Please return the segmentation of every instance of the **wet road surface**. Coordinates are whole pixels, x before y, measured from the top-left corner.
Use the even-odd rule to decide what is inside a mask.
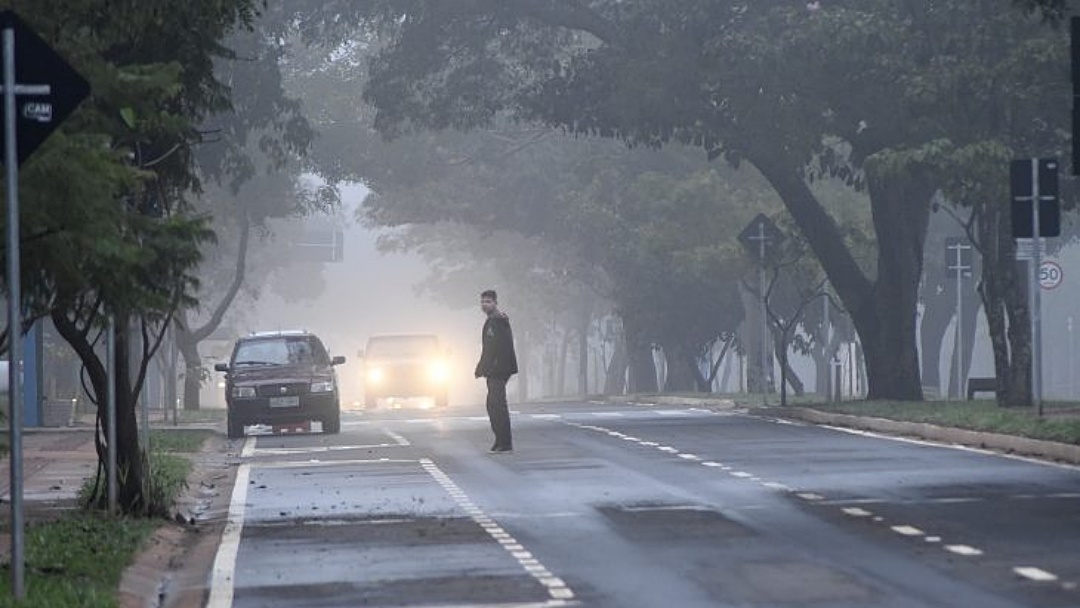
[[[585,402],[514,406],[515,453],[487,454],[492,437],[482,407],[346,413],[341,434],[247,437],[225,536],[216,562],[210,606],[445,606],[762,607],[766,606],[861,607],[1080,607],[1080,469],[782,421],[738,412],[655,405]]]

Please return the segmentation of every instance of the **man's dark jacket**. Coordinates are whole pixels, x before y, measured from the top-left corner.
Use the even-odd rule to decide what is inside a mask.
[[[518,368],[509,318],[503,313],[499,312],[487,318],[482,329],[482,353],[475,371],[475,377],[508,378],[518,372]]]

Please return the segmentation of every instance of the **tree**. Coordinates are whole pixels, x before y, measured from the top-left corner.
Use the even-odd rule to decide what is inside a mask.
[[[414,2],[406,6],[372,3],[360,8],[360,16],[394,33],[393,41],[377,59],[365,95],[377,107],[375,126],[390,136],[421,128],[470,128],[485,124],[502,109],[524,119],[538,119],[581,134],[613,137],[654,146],[677,140],[703,148],[712,156],[751,160],[771,183],[807,235],[860,328],[872,359],[871,394],[918,396],[918,378],[913,337],[914,295],[909,305],[895,306],[918,286],[918,261],[895,255],[907,246],[882,246],[880,263],[890,278],[877,284],[863,275],[851,253],[844,248],[834,221],[807,188],[802,174],[810,156],[821,149],[825,132],[853,129],[859,121],[830,107],[828,95],[837,79],[821,83],[822,64],[806,40],[797,36],[779,39],[790,44],[777,46],[776,30],[805,15],[769,7],[683,1],[676,2],[601,3],[593,11],[571,3],[488,5]],[[890,210],[914,208],[883,179],[870,180],[883,220]],[[898,241],[921,239],[919,212],[893,217],[887,239]],[[919,189],[901,189],[905,195],[921,197],[930,188],[921,181]],[[890,83],[883,77],[860,90],[875,90]],[[810,84],[808,99],[789,93]],[[500,84],[478,89],[478,81]],[[812,46],[820,47],[820,31]]]
[[[220,42],[230,31],[249,25],[256,9],[253,1],[236,0],[209,5],[128,3],[125,7],[102,1],[56,2],[47,0],[19,7],[24,19],[91,81],[92,95],[26,165],[20,177],[24,208],[20,218],[23,249],[23,306],[29,318],[48,316],[78,355],[88,374],[92,399],[103,404],[107,379],[97,346],[107,315],[115,318],[118,331],[116,393],[117,450],[120,469],[120,504],[125,513],[142,513],[153,507],[144,491],[143,458],[136,430],[135,405],[149,359],[160,344],[163,330],[177,309],[192,306],[197,280],[192,273],[200,258],[199,247],[212,237],[207,218],[194,215],[181,194],[198,186],[192,149],[205,138],[196,126],[209,114],[228,109],[228,88],[212,76],[212,59],[229,55]],[[99,408],[99,423],[105,425],[105,408]]]
[[[769,265],[768,281],[765,287],[764,302],[767,316],[774,342],[775,354],[781,370],[780,387],[781,406],[787,406],[787,387],[790,382],[798,396],[804,391],[801,384],[790,365],[789,352],[796,331],[803,322],[804,313],[813,302],[829,296],[825,293],[826,281],[819,266],[810,259],[808,247],[802,238],[786,239]]]
[[[201,360],[198,345],[217,329],[243,286],[247,269],[248,246],[252,226],[263,226],[268,218],[299,215],[328,209],[338,202],[334,187],[304,188],[300,182],[302,160],[315,137],[312,127],[302,112],[299,101],[286,90],[284,69],[290,56],[291,46],[288,39],[274,34],[277,24],[275,11],[260,16],[250,29],[234,32],[227,40],[232,56],[215,62],[215,79],[231,83],[231,109],[208,116],[201,128],[218,139],[216,145],[202,147],[197,157],[201,174],[220,185],[214,196],[201,196],[199,203],[237,234],[234,257],[225,265],[228,277],[212,294],[217,302],[202,311],[186,311],[177,318],[176,342],[185,364],[183,398],[184,410],[199,409],[200,387],[209,375]],[[196,322],[198,312],[205,312],[200,324]],[[214,269],[203,268],[203,277]]]
[[[962,65],[959,91],[998,91],[987,74],[967,69],[983,60],[979,51],[989,30],[966,25],[991,18],[1015,36],[1039,36],[1039,25],[1005,9],[1009,3],[897,3],[834,2],[823,8],[685,1],[598,2],[588,6],[567,2],[531,3],[372,2],[354,8],[332,7],[394,36],[376,60],[365,96],[377,107],[376,127],[390,136],[419,129],[476,128],[505,110],[522,119],[538,119],[577,133],[622,139],[637,144],[662,145],[670,141],[688,142],[733,162],[748,159],[767,177],[808,239],[855,324],[865,349],[870,398],[921,398],[915,327],[923,248],[931,198],[945,178],[938,160],[944,137],[956,136],[956,150],[967,146],[963,130],[941,130],[970,119],[968,107],[930,87],[942,65]],[[878,239],[877,276],[867,275],[842,240],[834,219],[808,188],[805,179],[819,171],[847,173],[851,183],[868,189]],[[837,136],[851,147],[846,155],[827,154],[826,136]]]

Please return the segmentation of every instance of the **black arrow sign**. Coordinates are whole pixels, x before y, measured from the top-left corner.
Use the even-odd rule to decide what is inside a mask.
[[[16,85],[48,85],[51,91],[45,95],[17,95],[16,104],[17,112],[16,125],[18,161],[21,165],[75,109],[91,90],[88,82],[79,74],[39,36],[34,32],[12,11],[0,12],[0,30],[13,29],[15,39],[15,71]],[[0,142],[5,132],[5,125],[0,120]],[[0,61],[3,61],[3,50],[0,46]]]

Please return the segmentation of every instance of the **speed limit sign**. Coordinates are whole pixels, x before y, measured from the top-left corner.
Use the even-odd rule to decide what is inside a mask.
[[[1047,260],[1042,262],[1039,271],[1039,282],[1042,289],[1049,290],[1056,288],[1063,282],[1063,271],[1060,265],[1056,262]]]

